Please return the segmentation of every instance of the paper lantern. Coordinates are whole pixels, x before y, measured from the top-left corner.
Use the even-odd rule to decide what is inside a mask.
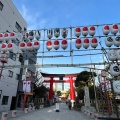
[[[57,50],[59,49],[60,45],[59,41],[57,40],[55,40],[54,43],[54,49]]]
[[[46,48],[49,52],[52,48],[52,41],[50,40],[49,39],[46,43]]]
[[[0,41],[3,41],[4,39],[4,34],[2,33],[0,33]]]
[[[34,51],[35,50],[39,50],[40,46],[40,43],[37,41],[36,40],[33,44]]]
[[[35,37],[38,41],[40,39],[41,35],[40,31],[38,30],[36,30],[35,33]]]
[[[27,42],[27,50],[32,51],[33,49],[33,43],[31,42]]]
[[[109,36],[110,37],[106,37],[105,39],[105,43],[107,47],[111,47],[113,44],[113,38]]]
[[[119,76],[120,72],[119,74],[120,71],[119,68],[117,64],[113,64],[111,65],[110,66],[110,71],[111,75],[115,76]]]
[[[53,30],[52,29],[48,29],[47,32],[47,36],[50,40],[52,38],[53,34]]]
[[[116,53],[115,50],[112,50],[108,51],[107,55],[108,53],[108,59],[111,61],[113,61],[117,59]]]
[[[7,50],[12,52],[14,48],[14,44],[12,43],[8,43],[7,48]]]
[[[120,94],[120,80],[115,80],[117,81],[113,81],[113,87],[114,93]]]
[[[87,36],[88,34],[88,28],[87,27],[83,27],[82,30],[82,34],[83,36]]]
[[[30,31],[28,35],[28,38],[32,41],[34,38],[34,32],[32,31]]]
[[[55,28],[54,31],[54,35],[57,39],[60,35],[60,29],[59,28]]]
[[[12,40],[16,40],[16,33],[15,32],[11,32],[10,35],[10,39]]]
[[[83,46],[86,50],[89,46],[89,39],[87,38],[86,37],[83,41]]]
[[[91,42],[91,46],[92,48],[96,48],[98,46],[98,42],[96,38],[92,38]]]
[[[7,43],[2,43],[1,47],[1,51],[6,52],[7,50]]]
[[[66,39],[62,40],[61,46],[62,44],[62,49],[66,50],[65,49],[67,48],[68,44],[67,40]]]
[[[21,42],[19,45],[20,50],[22,51],[26,51],[27,45],[25,42]]]
[[[79,38],[77,38],[75,42],[75,47],[78,49],[80,49],[82,45],[82,40]]]
[[[108,35],[110,33],[110,29],[109,25],[105,25],[104,27],[103,25],[102,31],[104,35]]]
[[[116,49],[116,54],[117,60],[120,60],[120,49],[118,49],[117,51]]]
[[[113,24],[111,27],[111,33],[114,34],[118,34],[116,33],[120,30],[119,29],[117,24]]]
[[[10,33],[6,32],[8,33],[4,33],[4,39],[5,41],[9,41],[10,39]]]
[[[80,27],[76,27],[74,32],[76,37],[79,37],[81,35],[81,31]]]
[[[120,36],[115,36],[113,40],[114,46],[119,47],[120,45]]]
[[[96,35],[95,34],[95,27],[94,26],[90,26],[88,32],[89,30],[89,35],[92,36]]]
[[[68,30],[65,28],[63,28],[61,33],[63,38],[66,38],[68,34]]]
[[[0,61],[3,63],[7,63],[8,61],[9,55],[7,53],[4,53],[0,54]]]

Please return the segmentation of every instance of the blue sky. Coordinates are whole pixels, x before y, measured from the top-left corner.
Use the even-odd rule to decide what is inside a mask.
[[[13,0],[15,5],[18,9],[27,22],[28,26],[28,30],[36,29],[49,28],[63,27],[74,26],[82,26],[98,24],[108,24],[119,23],[120,19],[120,9],[119,4],[120,6],[120,0],[18,0]],[[50,73],[77,73],[84,69],[76,68],[42,68],[42,71]],[[59,58],[55,59],[51,58],[53,59],[44,59],[44,63],[49,63],[64,64],[71,63],[71,58]],[[91,63],[90,58],[90,56],[83,56],[81,57],[74,57],[73,59],[74,63]],[[97,56],[92,56],[92,62],[102,62],[103,60],[101,55],[95,55]],[[61,52],[55,53],[49,52],[49,53],[45,55],[69,55],[69,53]],[[87,51],[83,52],[81,51],[79,53],[77,52],[73,53],[75,54],[79,54],[90,53]],[[104,47],[104,39],[101,39],[102,44]],[[102,51],[91,51],[91,53],[100,52]],[[42,63],[41,59],[38,59],[38,63]],[[73,49],[74,47],[74,39],[72,43]],[[95,67],[99,68],[103,68],[104,67],[98,66]],[[42,51],[42,46],[39,51],[39,52]],[[101,48],[99,44],[97,48]],[[100,29],[100,34],[101,32],[101,27]],[[84,49],[83,47],[80,49]],[[70,48],[66,49],[69,50],[69,49]],[[42,54],[37,54],[40,55]]]

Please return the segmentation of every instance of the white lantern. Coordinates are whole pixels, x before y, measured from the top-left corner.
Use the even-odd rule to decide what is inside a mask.
[[[60,45],[59,41],[57,40],[55,40],[54,43],[54,49],[57,50],[59,49]]]
[[[55,28],[54,31],[54,35],[57,39],[60,35],[60,29],[59,28]]]
[[[2,33],[0,33],[0,41],[3,41],[4,39],[4,34]]]
[[[28,35],[28,38],[32,41],[34,38],[34,32],[32,31],[30,31]]]
[[[31,42],[27,42],[27,50],[32,51],[33,49],[33,43]]]
[[[114,46],[119,47],[120,45],[120,36],[115,36],[113,40]]]
[[[36,40],[33,44],[34,51],[35,50],[39,50],[40,46],[40,43],[37,41]]]
[[[116,54],[117,60],[120,60],[120,49],[118,49],[117,51],[116,49]]]
[[[103,25],[102,31],[104,35],[108,35],[110,33],[110,29],[109,25],[105,25],[104,27]]]
[[[120,80],[116,80],[118,81],[113,81],[113,89],[115,93],[120,94]]]
[[[14,48],[14,44],[12,43],[8,43],[7,48],[7,50],[12,52]]]
[[[10,35],[10,39],[12,40],[16,40],[16,33],[15,32],[11,32]]]
[[[120,72],[119,68],[117,64],[112,64],[110,67],[110,71],[111,75],[115,76],[119,76]]]
[[[25,38],[24,38],[27,42],[29,34],[27,31],[25,34]]]
[[[50,40],[49,39],[46,43],[46,48],[49,52],[52,48],[52,41]]]
[[[26,51],[27,45],[25,42],[21,42],[19,45],[20,50],[22,51]]]
[[[77,38],[75,42],[75,47],[78,49],[80,49],[82,45],[82,42],[80,38]]]
[[[98,42],[96,38],[92,38],[91,42],[91,46],[92,48],[96,48],[98,46]]]
[[[66,38],[68,34],[68,30],[65,28],[63,28],[61,33],[63,38]]]
[[[82,30],[82,34],[83,36],[87,36],[88,34],[88,28],[87,27],[83,27]]]
[[[119,28],[117,24],[113,24],[111,27],[111,33],[113,34],[117,34],[117,33],[119,30]]]
[[[110,37],[106,37],[105,39],[105,43],[107,47],[111,47],[113,44],[113,38],[109,36]]]
[[[87,38],[86,37],[83,41],[83,46],[86,50],[89,46],[89,39]]]
[[[9,41],[10,39],[10,33],[6,32],[8,33],[4,33],[4,39],[5,41]]]
[[[74,32],[76,37],[79,37],[81,35],[81,31],[80,27],[76,27]]]
[[[68,44],[67,40],[66,39],[62,40],[61,46],[62,44],[62,49],[66,50],[65,49],[67,48]]]
[[[52,38],[53,34],[53,30],[52,29],[48,29],[47,32],[47,36],[50,40]]]
[[[0,55],[1,62],[3,63],[7,63],[8,61],[8,57],[10,56],[6,53],[4,53]]]
[[[36,30],[35,33],[35,37],[38,41],[40,39],[41,35],[40,31],[38,30]]]
[[[1,47],[1,51],[6,52],[7,50],[7,43],[2,43]]]
[[[95,27],[94,26],[90,26],[89,29],[89,34],[90,36],[94,36],[95,34]]]
[[[117,59],[116,53],[115,50],[112,50],[108,51],[107,55],[108,53],[108,59],[111,61],[113,61]]]

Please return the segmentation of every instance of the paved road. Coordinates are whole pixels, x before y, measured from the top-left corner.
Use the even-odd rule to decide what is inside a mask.
[[[55,106],[50,107],[41,109],[42,110],[38,110],[27,113],[28,114],[23,113],[19,116],[18,116],[15,118],[9,118],[9,120],[89,120],[91,119],[87,116],[86,116],[80,112],[78,111],[73,110],[69,110],[66,104],[64,103],[60,103],[60,112],[56,112],[55,110]]]

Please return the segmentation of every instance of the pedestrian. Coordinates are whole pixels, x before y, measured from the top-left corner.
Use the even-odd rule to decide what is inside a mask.
[[[71,111],[71,100],[68,100],[68,107]]]

